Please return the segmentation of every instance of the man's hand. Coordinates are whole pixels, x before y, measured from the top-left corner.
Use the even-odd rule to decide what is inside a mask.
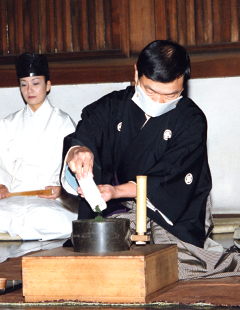
[[[9,196],[9,192],[6,186],[1,184],[0,187],[0,199],[8,198]]]
[[[98,188],[101,194],[101,195],[105,202],[110,201],[108,200],[114,199],[117,193],[116,192],[116,187],[111,185],[106,184],[104,185],[98,185]]]
[[[136,198],[137,190],[136,184],[132,182],[114,186],[107,184],[102,185],[98,185],[98,188],[105,202],[106,202],[112,199],[125,198]],[[79,193],[81,194],[80,190]]]
[[[53,190],[52,191],[52,194],[50,195],[40,195],[37,197],[51,199],[55,200],[56,199],[60,196],[61,192],[61,186],[48,186],[44,188],[49,189]]]
[[[92,152],[86,147],[82,146],[78,146],[71,149],[66,160],[68,165],[72,172],[76,174],[78,180],[81,180],[81,178],[86,178],[89,173],[92,175],[94,159],[94,156]]]

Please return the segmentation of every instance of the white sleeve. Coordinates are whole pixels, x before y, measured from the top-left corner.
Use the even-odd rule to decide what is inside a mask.
[[[67,192],[72,194],[74,195],[78,195],[77,191],[77,187],[80,186],[84,196],[87,201],[91,207],[94,212],[96,208],[98,205],[101,211],[107,208],[106,202],[104,200],[101,196],[101,194],[92,177],[90,174],[84,179],[80,180],[77,180],[76,176],[71,172],[67,164],[66,159],[71,149],[72,150],[75,146],[71,148],[70,148],[67,153],[65,157],[64,162],[61,178],[62,185]]]
[[[79,186],[76,179],[74,175],[71,175],[67,164],[66,159],[70,151],[74,148],[80,146],[72,146],[68,151],[64,159],[62,172],[61,175],[61,182],[63,187],[67,192],[76,196],[78,196],[77,189],[78,185]]]

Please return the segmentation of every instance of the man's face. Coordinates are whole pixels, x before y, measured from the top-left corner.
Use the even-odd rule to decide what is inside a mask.
[[[140,86],[147,96],[148,96],[154,101],[160,103],[167,103],[172,101],[173,100],[178,98],[183,90],[183,83],[184,79],[183,76],[180,77],[171,82],[167,83],[156,82],[150,79],[143,75],[139,80],[138,77],[138,72],[135,68],[135,81],[136,83],[140,83]]]

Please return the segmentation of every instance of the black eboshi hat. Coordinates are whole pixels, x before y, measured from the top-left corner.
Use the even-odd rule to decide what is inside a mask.
[[[15,64],[17,73],[17,78],[19,79],[24,77],[35,76],[45,76],[47,82],[50,78],[50,74],[48,64],[48,62],[45,56],[41,54],[37,54],[29,53],[26,52],[22,54],[15,60]]]

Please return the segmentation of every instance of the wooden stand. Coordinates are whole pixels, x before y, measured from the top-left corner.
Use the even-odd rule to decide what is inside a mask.
[[[22,258],[23,293],[26,302],[52,301],[63,300],[76,300],[86,302],[129,303],[143,303],[152,302],[159,294],[162,289],[178,281],[177,245],[147,245],[145,246],[138,246],[128,251],[106,253],[101,255],[76,253],[72,248],[57,248],[26,256]]]
[[[147,241],[150,241],[150,235],[141,234],[137,234],[135,235],[131,235],[131,240],[135,242],[137,243],[135,244],[145,245]]]

